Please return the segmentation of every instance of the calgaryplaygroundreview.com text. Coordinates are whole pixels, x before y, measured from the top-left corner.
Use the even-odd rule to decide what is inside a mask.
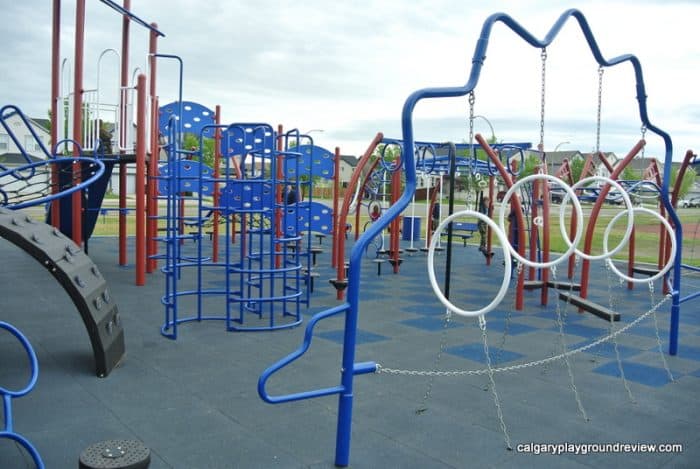
[[[678,443],[599,443],[532,443],[524,443],[516,445],[516,451],[520,453],[529,453],[537,455],[544,454],[558,455],[567,454],[584,455],[598,453],[683,453],[683,445]]]

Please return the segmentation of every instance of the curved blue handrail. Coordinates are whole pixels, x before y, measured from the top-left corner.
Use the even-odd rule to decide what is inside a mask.
[[[43,462],[36,448],[25,438],[13,430],[12,411],[12,399],[24,396],[30,392],[36,384],[39,370],[37,357],[33,348],[23,333],[7,322],[0,321],[0,329],[5,329],[17,338],[24,349],[29,360],[31,373],[29,381],[25,387],[17,391],[13,391],[0,386],[0,395],[2,396],[4,412],[4,428],[0,433],[0,438],[7,438],[13,440],[22,445],[31,456],[37,468],[42,469],[45,467]]]

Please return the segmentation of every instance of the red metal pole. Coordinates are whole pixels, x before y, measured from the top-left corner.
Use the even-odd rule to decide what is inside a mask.
[[[547,181],[542,181],[542,212],[543,224],[542,247],[542,262],[549,262],[550,258],[550,203],[549,186]],[[541,301],[541,305],[547,305],[548,299],[548,285],[549,269],[543,269],[542,274]],[[544,172],[546,175],[546,165],[544,165]]]
[[[120,82],[121,89],[119,114],[120,122],[120,130],[118,138],[119,145],[124,145],[128,143],[126,136],[128,135],[127,126],[129,121],[126,107],[128,100],[128,84],[130,20],[128,15],[123,15],[122,22],[122,36],[121,59]],[[125,266],[128,262],[127,245],[127,186],[127,164],[123,162],[119,162],[119,213],[118,217],[119,229],[119,265]],[[124,0],[123,8],[129,12],[131,0]],[[125,150],[120,150],[120,155],[125,155]]]
[[[487,213],[488,217],[492,219],[493,215],[493,211],[494,189],[495,180],[494,176],[489,176],[489,204],[487,208]],[[487,252],[490,253],[492,252],[492,238],[493,234],[490,226],[487,226]],[[490,255],[486,257],[486,265],[491,265],[492,260],[492,256]]]
[[[607,183],[601,190],[599,195],[591,211],[585,238],[583,252],[589,254],[591,250],[594,231],[598,215],[611,186]],[[617,165],[611,174],[610,179],[616,180],[624,169],[629,163],[639,152],[645,146],[645,141],[642,139],[637,143],[623,160]],[[584,258],[582,262],[580,297],[585,298],[587,297],[588,284],[590,268],[590,260]],[[633,243],[631,236],[629,241]]]
[[[491,161],[496,167],[507,188],[513,187],[513,179],[495,152],[480,134],[476,134],[475,138],[482,148],[487,154]],[[525,249],[524,243],[525,231],[523,215],[519,195],[513,194],[510,200],[512,209],[516,215],[516,221],[518,228],[518,253],[524,257]],[[523,294],[524,286],[524,270],[521,270],[517,278],[515,302],[515,306],[516,310],[522,310],[524,305],[524,298]],[[508,265],[504,268],[510,268]]]
[[[284,161],[284,157],[281,153],[283,150],[283,128],[282,124],[278,124],[277,141],[277,151],[279,152],[276,158],[276,165],[277,171],[275,176],[277,183],[275,190],[275,200],[278,208],[274,211],[275,223],[275,238],[278,240],[282,238],[283,231],[282,230],[282,208],[279,207],[282,203],[284,191],[286,190],[286,185],[279,184],[284,180],[284,174],[282,170],[282,166]],[[282,247],[276,241],[275,246],[275,267],[280,270],[282,258],[280,254]],[[299,233],[295,233],[295,237],[299,235]],[[308,232],[306,236],[310,236]]]
[[[432,220],[433,214],[438,192],[441,190],[442,178],[440,178],[437,183],[433,188],[430,198],[429,210],[429,214],[428,219],[426,224],[427,228],[426,235],[426,247],[428,247],[431,243],[434,230],[432,224]]]
[[[529,254],[529,259],[532,261],[537,261],[537,252],[539,232],[537,225],[533,222],[530,227]],[[537,180],[533,185],[533,190],[530,211],[531,209],[531,220],[535,220],[538,215],[538,202],[540,195],[540,186],[543,181]],[[528,269],[528,277],[530,281],[535,279],[536,270],[533,266]]]
[[[378,133],[372,141],[365,152],[360,159],[346,189],[346,193],[353,193],[356,187],[363,168],[372,155],[377,146],[384,138],[382,133]],[[338,240],[337,258],[336,262],[337,276],[337,281],[343,281],[345,278],[344,259],[345,253],[345,237],[341,236]],[[342,207],[339,214],[339,222],[340,226],[344,226],[347,221],[347,217],[352,197],[344,197]],[[344,290],[340,289],[337,292],[337,299],[341,301],[344,297]]]
[[[331,264],[332,269],[336,267],[337,247],[338,239],[345,236],[346,231],[345,226],[340,226],[338,214],[339,193],[340,177],[340,164],[341,156],[339,147],[335,147],[334,171],[333,184],[333,213],[332,218],[333,222],[332,226],[335,226],[334,237],[332,245]]]
[[[58,116],[58,107],[60,75],[60,58],[61,0],[53,0],[52,47],[51,70],[51,148],[58,142],[58,131],[59,125],[63,126],[65,116]],[[51,204],[51,225],[54,227],[60,227],[60,201],[56,198]],[[52,194],[57,194],[59,184],[58,167],[52,164],[51,172]]]
[[[140,73],[137,79],[137,117],[136,140],[136,206],[135,213],[136,235],[136,285],[141,286],[145,285],[146,259],[146,252],[145,239],[146,235],[145,218],[145,186],[144,181],[146,174],[146,158],[147,146],[146,123],[146,108],[147,104],[146,85],[146,76]]]
[[[158,25],[152,22],[149,40],[149,57],[150,63],[149,92],[151,108],[150,115],[151,122],[150,129],[150,135],[146,135],[150,140],[150,158],[148,162],[147,175],[145,182],[148,196],[147,201],[147,216],[146,220],[147,226],[146,238],[147,254],[147,272],[151,274],[157,267],[156,257],[158,248],[156,239],[157,235],[158,211],[158,198],[156,179],[158,172],[159,149],[158,126],[158,100],[156,91],[157,77],[157,59],[156,61],[158,35],[156,32]]]
[[[376,158],[369,169],[363,182],[358,193],[358,198],[356,202],[355,209],[355,242],[359,237],[359,230],[362,201],[363,194],[365,194],[365,189],[369,181],[372,174],[375,170],[381,158]],[[346,188],[346,193],[351,193],[350,188]]]
[[[215,109],[215,123],[217,126],[215,133],[214,158],[214,187],[213,202],[215,209],[213,213],[212,242],[212,262],[218,263],[219,237],[219,226],[220,212],[218,208],[220,202],[219,191],[220,164],[221,154],[220,150],[221,132],[218,127],[221,122],[221,108],[218,104]]]
[[[398,216],[393,219],[391,223],[390,244],[391,256],[394,261],[393,270],[395,274],[399,272],[399,257],[400,241],[399,234],[402,216]],[[397,170],[392,173],[391,184],[392,184],[391,195],[391,205],[395,205],[400,196],[401,190],[401,172]]]
[[[73,131],[73,139],[79,143],[82,141],[82,127],[83,109],[82,105],[83,83],[84,36],[85,22],[85,0],[77,0],[76,5],[75,38],[75,54],[74,85],[73,108],[74,106]],[[78,246],[82,246],[82,191],[75,191],[71,197],[72,223],[71,229],[72,231],[72,239]],[[81,183],[81,163],[73,163],[72,167],[73,173],[73,186]],[[74,156],[80,156],[79,146],[76,144],[73,151]],[[86,118],[90,118],[89,114]]]

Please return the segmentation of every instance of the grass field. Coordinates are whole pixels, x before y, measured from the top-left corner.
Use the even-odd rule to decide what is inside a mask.
[[[638,262],[656,263],[660,240],[658,219],[644,214],[636,214],[635,219],[635,249]],[[700,267],[700,209],[694,208],[677,210],[683,226],[683,263]],[[117,200],[107,199],[104,206],[108,211],[99,215],[94,232],[94,236],[118,236],[118,231]],[[603,234],[607,225],[621,209],[620,207],[605,207],[601,212],[596,227],[591,250],[591,254],[601,254],[603,250]],[[567,248],[559,229],[559,206],[553,204],[550,215],[551,231],[550,247],[552,252],[564,252]],[[609,241],[609,249],[613,249],[619,243],[626,228],[626,216],[621,216],[612,229]],[[425,238],[425,207],[423,203],[415,207],[415,216],[422,217],[421,224],[422,233],[421,238]],[[127,217],[127,233],[131,236],[135,234],[135,224],[132,210]],[[627,258],[627,248],[623,247],[614,258],[622,260]],[[364,212],[360,218],[360,232],[369,218]],[[32,216],[43,220],[42,210],[33,209]],[[196,214],[195,206],[187,207],[187,215]],[[587,215],[591,207],[584,205],[584,220],[588,219]],[[478,236],[476,232],[470,242],[478,244]],[[355,219],[354,215],[348,218],[349,223],[354,224]],[[568,230],[569,216],[565,222]],[[405,215],[412,215],[408,209]],[[164,220],[159,223],[164,226]],[[459,238],[456,242],[463,242]],[[325,200],[329,205],[331,201]]]

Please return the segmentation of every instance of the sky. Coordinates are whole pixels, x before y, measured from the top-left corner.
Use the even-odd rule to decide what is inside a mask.
[[[650,122],[672,136],[674,160],[680,160],[688,149],[698,150],[700,139],[700,45],[697,35],[700,1],[590,0],[580,4],[555,0],[476,1],[472,0],[375,0],[331,1],[131,0],[131,11],[166,34],[158,42],[158,52],[180,56],[184,62],[183,98],[213,108],[220,104],[224,123],[264,122],[310,133],[317,145],[351,155],[361,155],[377,133],[401,139],[401,110],[409,94],[424,88],[464,85],[468,79],[475,47],[485,20],[493,13],[504,12],[541,40],[564,11],[577,7],[586,17],[604,57],[609,58],[633,53],[642,64]],[[473,131],[503,142],[540,142],[541,104],[544,96],[544,150],[611,151],[623,157],[642,136],[634,74],[630,63],[604,69],[602,80],[599,146],[597,134],[599,71],[576,21],[569,20],[546,53],[544,95],[542,91],[542,51],[527,44],[502,23],[493,26],[483,67],[475,91]],[[3,72],[0,76],[0,105],[15,104],[31,117],[46,117],[50,104],[50,79],[52,2],[45,0],[0,0],[3,5]],[[116,54],[105,53],[98,75],[98,57],[107,49],[121,50],[121,15],[97,0],[87,0],[84,88],[101,87],[105,101],[117,87],[119,75]],[[415,107],[414,124],[416,140],[469,142],[469,109],[466,97],[424,100]],[[75,0],[61,1],[61,54],[68,64],[74,63]],[[177,100],[178,72],[175,60],[158,60],[158,93],[161,105]],[[130,77],[147,66],[148,29],[132,24]],[[664,158],[663,141],[647,132],[646,156]],[[63,88],[71,89],[69,71]]]

